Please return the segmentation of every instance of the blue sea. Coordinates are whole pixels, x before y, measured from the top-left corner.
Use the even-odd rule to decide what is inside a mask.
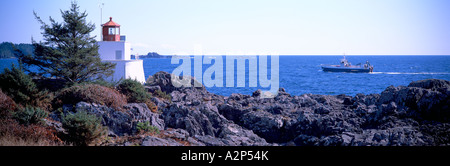
[[[402,85],[407,86],[410,82],[419,80],[432,78],[450,80],[450,56],[346,56],[347,60],[353,64],[369,62],[374,66],[374,73],[335,73],[323,72],[321,69],[321,64],[338,64],[342,56],[279,56],[279,87],[285,88],[286,92],[292,95],[301,95],[306,93],[332,95],[344,94],[353,96],[358,93],[369,94],[376,93],[380,93],[387,87],[391,85],[397,86]],[[147,58],[144,61],[144,69],[145,77],[152,75],[159,71],[165,71],[170,73],[181,64],[171,64],[171,59]],[[248,60],[246,66],[246,87],[236,87],[236,82],[234,87],[225,87],[225,78],[224,81],[224,87],[207,87],[207,90],[213,93],[221,95],[228,96],[233,93],[238,93],[251,95],[256,89],[269,90],[269,88],[261,87],[258,82],[258,87],[249,87],[248,78]],[[10,67],[12,63],[17,63],[17,59],[0,59],[0,68],[2,72],[4,67]],[[202,64],[203,72],[213,64]],[[225,77],[226,65],[224,64],[223,76]],[[196,65],[192,58],[191,65]],[[227,61],[223,57],[223,64]],[[234,70],[237,70],[236,63]],[[235,81],[237,71],[235,71]],[[192,68],[191,74],[194,73]],[[270,67],[268,72],[270,74]]]

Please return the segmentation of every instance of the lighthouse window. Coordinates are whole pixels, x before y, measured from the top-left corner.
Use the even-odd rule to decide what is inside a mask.
[[[114,35],[115,33],[115,28],[109,28],[109,35]]]
[[[118,28],[109,28],[108,30],[108,34],[111,35],[119,35],[120,33],[120,29]]]
[[[122,58],[122,51],[120,50],[116,50],[115,54],[116,52],[116,60],[121,60]]]

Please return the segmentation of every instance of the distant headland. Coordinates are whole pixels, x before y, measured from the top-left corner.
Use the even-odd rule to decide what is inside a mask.
[[[32,44],[28,44],[24,43],[16,44],[9,42],[3,42],[1,43],[0,44],[0,58],[17,58],[15,54],[15,49],[16,49],[20,50],[23,54],[27,55],[28,54],[33,54],[34,50],[34,48]]]
[[[169,55],[161,55],[156,52],[150,52],[146,55],[139,55],[138,59],[139,58],[170,58],[173,56]],[[132,60],[133,59],[136,59],[136,55],[131,55]]]

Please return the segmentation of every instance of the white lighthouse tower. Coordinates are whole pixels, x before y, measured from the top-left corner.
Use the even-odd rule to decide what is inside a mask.
[[[100,57],[102,61],[115,63],[116,65],[114,74],[108,79],[112,81],[117,81],[121,79],[127,79],[129,78],[134,79],[142,83],[145,83],[145,79],[143,67],[143,60],[131,60],[131,50],[130,43],[125,41],[125,36],[120,36],[120,25],[112,21],[112,17],[110,17],[110,20],[106,23],[102,25],[102,31],[103,37],[102,41],[97,42],[99,46],[99,50]]]

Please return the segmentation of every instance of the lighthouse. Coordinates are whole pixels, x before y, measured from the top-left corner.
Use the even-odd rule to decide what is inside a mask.
[[[126,42],[126,38],[125,35],[120,36],[120,25],[112,21],[112,17],[110,17],[108,22],[102,25],[102,41],[98,41],[99,48],[99,52],[101,60],[105,62],[111,62],[116,64],[113,75],[107,79],[111,81],[118,81],[121,79],[128,79],[128,78],[136,80],[142,83],[145,83],[145,79],[143,67],[143,60],[137,60],[131,59],[131,47],[129,42]]]

